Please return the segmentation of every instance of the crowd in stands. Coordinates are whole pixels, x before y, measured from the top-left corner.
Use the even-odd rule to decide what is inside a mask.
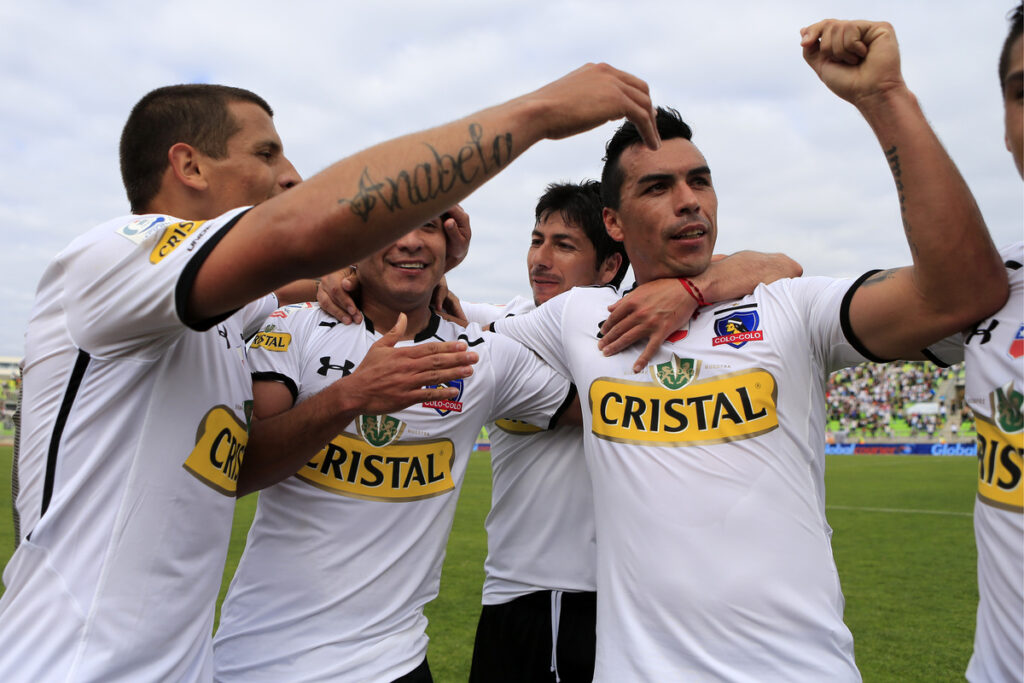
[[[958,383],[962,386],[963,365],[941,368],[930,363],[909,362],[901,364],[881,364],[867,363],[838,371],[830,376],[826,392],[830,440],[840,437],[851,439],[938,439],[946,436],[972,438],[975,433],[970,411],[963,404],[961,396],[952,395]]]

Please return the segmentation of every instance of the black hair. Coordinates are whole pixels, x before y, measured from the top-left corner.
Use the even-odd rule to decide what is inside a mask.
[[[142,214],[159,192],[163,175],[169,164],[168,151],[172,145],[182,142],[192,145],[208,156],[219,159],[226,156],[228,139],[241,129],[229,111],[228,104],[234,102],[252,102],[272,116],[273,111],[264,99],[246,89],[210,84],[185,84],[161,87],[148,93],[134,106],[124,127],[120,141],[120,163],[122,178],[132,211]]]
[[[538,224],[557,212],[565,223],[580,228],[594,246],[596,253],[595,267],[600,267],[608,257],[616,253],[621,254],[622,262],[611,282],[615,287],[619,286],[629,266],[629,260],[622,243],[611,238],[606,231],[602,215],[601,186],[596,180],[585,180],[579,183],[550,183],[538,201],[535,211],[535,219]]]
[[[628,121],[618,128],[607,144],[601,180],[601,196],[604,207],[618,209],[624,176],[621,168],[620,159],[623,152],[631,146],[644,143],[635,124]],[[676,138],[691,140],[692,130],[682,119],[678,111],[665,107],[658,107],[656,113],[656,122],[658,133],[663,141]]]

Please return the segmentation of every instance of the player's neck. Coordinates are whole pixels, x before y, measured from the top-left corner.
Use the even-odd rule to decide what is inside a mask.
[[[428,305],[419,306],[408,310],[400,310],[372,302],[364,302],[362,313],[371,321],[374,330],[382,335],[395,326],[399,313],[405,313],[408,319],[405,333],[399,340],[413,340],[417,334],[427,326],[433,314]]]

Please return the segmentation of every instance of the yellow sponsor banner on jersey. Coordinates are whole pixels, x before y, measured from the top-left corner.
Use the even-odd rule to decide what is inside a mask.
[[[661,446],[722,443],[754,437],[776,429],[778,425],[776,407],[777,389],[774,377],[766,370],[757,368],[690,383],[674,391],[658,384],[600,377],[591,384],[589,392],[593,433],[600,438],[617,442]]]
[[[1021,453],[1024,448],[1024,432],[1008,434],[983,416],[975,414],[978,437],[979,478],[978,487],[978,496],[984,502],[993,506],[1013,511],[1024,512],[1024,487],[1021,480],[1024,469],[1024,460]]]
[[[235,415],[226,405],[216,405],[204,416],[197,430],[196,445],[182,466],[202,481],[216,490],[227,495],[234,496],[237,488],[238,473],[243,461],[248,435],[246,424]]]
[[[360,499],[396,502],[413,501],[437,496],[455,489],[451,469],[454,458],[454,445],[449,439],[413,442],[396,442],[383,447],[375,447],[362,440],[347,434],[339,434],[295,475],[299,478],[329,492]]]
[[[522,435],[538,433],[537,432],[546,431],[542,428],[524,421],[507,419],[500,419],[495,421],[495,425],[502,431],[512,434]]]
[[[287,351],[292,337],[289,333],[273,332],[268,332],[264,331],[255,335],[251,344],[251,348],[266,348],[268,351],[281,352]]]
[[[182,221],[168,226],[151,252],[150,257],[150,262],[155,265],[168,256],[175,249],[183,243],[187,237],[207,221]]]

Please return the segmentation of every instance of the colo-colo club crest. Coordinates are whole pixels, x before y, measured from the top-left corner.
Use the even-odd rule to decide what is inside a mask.
[[[433,408],[441,417],[453,412],[461,413],[463,408],[462,398],[464,389],[464,379],[454,379],[442,384],[436,385],[432,385],[426,388],[450,387],[458,389],[458,395],[453,399],[447,399],[423,402],[422,406],[429,408]]]
[[[400,420],[388,415],[362,415],[357,419],[356,426],[357,432],[362,439],[371,445],[380,448],[387,446],[398,439],[404,430],[404,423]]]
[[[699,363],[690,358],[680,358],[673,353],[668,361],[650,367],[651,376],[657,383],[666,389],[673,391],[683,388],[695,377],[699,368]]]
[[[717,335],[712,341],[713,346],[727,344],[735,348],[742,348],[747,342],[763,340],[763,331],[759,329],[759,316],[756,310],[733,310],[715,320],[714,329]]]

